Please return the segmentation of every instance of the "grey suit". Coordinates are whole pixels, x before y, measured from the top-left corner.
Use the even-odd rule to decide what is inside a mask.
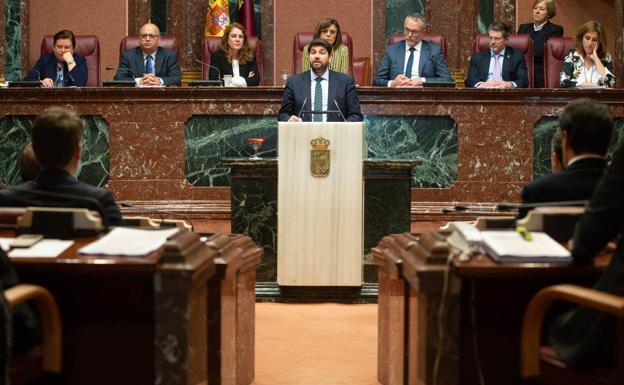
[[[434,81],[453,81],[447,66],[440,46],[423,40],[421,48],[418,73],[420,77]],[[387,86],[389,81],[395,79],[397,75],[405,74],[405,68],[406,42],[403,40],[386,47],[380,68],[375,75],[373,86]]]
[[[173,51],[160,47],[157,50],[155,60],[155,75],[163,80],[164,86],[179,86],[181,83],[181,72],[178,64],[176,55]],[[145,71],[145,65],[143,55],[139,47],[137,47],[123,52],[120,58],[119,68],[115,76],[115,80],[134,80],[135,78],[142,77]]]

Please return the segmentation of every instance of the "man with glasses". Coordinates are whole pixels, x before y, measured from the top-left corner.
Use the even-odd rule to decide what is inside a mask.
[[[429,42],[422,39],[426,26],[426,19],[417,12],[406,17],[404,21],[404,40],[388,46],[385,51],[380,68],[375,75],[373,86],[402,87],[410,87],[421,86],[428,81],[433,82],[453,82],[440,46]]]
[[[153,24],[149,23],[142,26],[139,33],[140,46],[135,48],[129,49],[123,52],[120,58],[119,68],[115,76],[115,80],[135,80],[136,84],[141,86],[179,86],[181,83],[181,72],[177,62],[176,54],[172,51],[159,46],[160,34],[158,27]]]
[[[489,43],[490,49],[485,51],[473,54],[471,58],[467,77],[465,83],[465,87],[488,88],[524,88],[528,87],[528,75],[523,53],[508,46],[507,45],[509,34],[509,30],[505,24],[497,21],[492,23],[488,28]]]

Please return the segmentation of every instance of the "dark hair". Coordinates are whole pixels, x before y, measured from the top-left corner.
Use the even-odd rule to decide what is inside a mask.
[[[28,143],[21,152],[18,157],[18,165],[19,171],[22,181],[26,181],[34,179],[41,171],[41,167],[33,150],[32,143]]]
[[[84,132],[82,121],[76,112],[57,107],[54,107],[47,110],[35,119],[32,128],[32,144],[35,155],[43,169],[63,168],[71,162],[72,157],[83,138]]]
[[[313,37],[314,40],[320,38],[321,31],[328,29],[330,26],[335,25],[337,30],[336,37],[332,47],[338,47],[342,44],[341,29],[336,19],[330,18],[325,18],[319,22],[319,23],[316,27]]]
[[[551,139],[551,153],[554,153],[559,163],[563,164],[563,155],[562,140],[562,136],[561,132],[558,128]]]
[[[499,21],[495,21],[488,26],[488,34],[490,30],[491,31],[495,31],[502,32],[503,37],[506,39],[509,37],[509,29],[505,23]]]
[[[309,51],[307,52],[310,52],[311,48],[315,46],[322,46],[328,51],[328,55],[332,53],[332,45],[331,45],[325,40],[320,38],[316,38],[311,41],[310,42],[308,46],[309,47]]]
[[[606,51],[605,49],[607,42],[606,32],[604,28],[601,23],[595,20],[587,22],[580,27],[575,34],[575,45],[576,51],[584,57],[585,53],[583,47],[583,39],[585,35],[590,32],[597,32],[599,40],[599,45],[597,54],[600,59],[604,59],[606,55]]]
[[[58,32],[53,36],[53,44],[56,45],[57,41],[61,39],[67,39],[71,40],[72,44],[72,48],[75,48],[76,46],[75,36],[71,30],[62,30]]]
[[[567,137],[567,144],[578,154],[586,152],[604,156],[609,148],[613,127],[613,117],[609,109],[606,105],[587,98],[581,98],[573,101],[569,103],[559,117],[559,126],[562,132],[566,133]]]
[[[253,54],[248,44],[248,37],[245,30],[243,25],[237,22],[235,22],[226,27],[226,28],[219,44],[219,50],[224,53],[228,62],[231,63],[232,61],[232,55],[228,43],[229,36],[231,32],[234,28],[238,28],[242,32],[243,36],[243,45],[238,55],[238,59],[241,65],[245,64],[253,58]]]

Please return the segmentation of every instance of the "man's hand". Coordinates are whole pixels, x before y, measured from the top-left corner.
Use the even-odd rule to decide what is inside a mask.
[[[299,117],[295,115],[291,115],[288,121],[289,122],[302,122],[302,119]]]
[[[46,88],[53,87],[54,83],[54,81],[50,78],[46,78],[41,81],[41,86]]]
[[[391,87],[396,87],[405,86],[409,85],[409,83],[411,79],[406,77],[405,75],[400,74],[398,75],[397,75],[395,79],[391,81]]]
[[[144,74],[140,82],[141,85],[161,85],[160,80],[161,79],[152,74]]]
[[[423,78],[419,77],[414,77],[410,79],[407,85],[408,86],[415,87],[422,86],[423,82]]]
[[[504,81],[500,80],[502,81],[489,81],[483,82],[479,84],[478,88],[513,88],[513,83],[511,82]]]

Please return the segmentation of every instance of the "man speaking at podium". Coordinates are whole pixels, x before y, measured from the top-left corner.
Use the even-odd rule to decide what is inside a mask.
[[[278,120],[293,122],[307,121],[324,122],[355,122],[363,120],[353,78],[348,75],[329,70],[328,66],[332,53],[332,46],[323,39],[314,39],[309,43],[308,58],[312,70],[300,73],[288,79],[283,95],[282,105],[279,111]],[[321,111],[326,113],[312,113],[315,111]]]

